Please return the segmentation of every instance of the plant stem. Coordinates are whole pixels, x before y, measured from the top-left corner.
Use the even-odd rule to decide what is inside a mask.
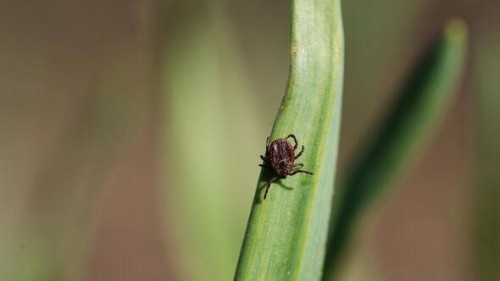
[[[266,172],[261,172],[234,280],[319,280],[321,276],[333,189],[339,134],[343,80],[344,46],[340,1],[317,0],[319,1],[296,0],[292,2],[291,37],[291,65],[287,90],[276,118],[271,135],[272,139],[285,137],[292,133],[297,136],[299,143],[305,145],[305,151],[299,162],[304,163],[304,169],[315,172],[313,176],[302,174],[295,175],[272,185],[266,200],[263,200],[265,186],[271,175]]]

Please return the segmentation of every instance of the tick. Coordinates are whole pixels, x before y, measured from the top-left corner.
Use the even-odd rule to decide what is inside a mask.
[[[313,173],[308,171],[302,170],[301,169],[304,165],[301,163],[295,164],[295,160],[299,158],[304,153],[304,146],[302,145],[299,153],[295,154],[298,147],[297,138],[292,133],[285,138],[281,138],[271,141],[270,137],[267,138],[266,145],[266,152],[265,157],[261,155],[260,157],[264,163],[259,165],[272,171],[275,176],[267,182],[264,199],[266,199],[271,183],[279,180],[284,179],[288,176],[292,176],[298,173],[303,173],[313,175]],[[293,138],[294,145],[288,140]]]

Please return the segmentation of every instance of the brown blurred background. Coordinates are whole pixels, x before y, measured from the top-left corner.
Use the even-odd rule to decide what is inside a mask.
[[[201,0],[89,1],[51,1],[3,1],[0,8],[0,280],[228,280],[232,278],[258,172],[259,157],[285,88],[288,68],[289,1],[205,1]],[[460,93],[440,130],[411,173],[398,185],[397,192],[388,196],[363,233],[355,251],[349,254],[353,261],[345,280],[478,280],[475,234],[477,186],[482,155],[491,155],[490,167],[496,167],[494,122],[500,99],[490,98],[500,89],[495,78],[500,62],[500,2],[487,0],[385,1],[343,1],[346,44],[346,71],[339,176],[344,175],[355,151],[373,131],[411,65],[432,38],[451,17],[462,17],[471,29],[468,68]],[[489,108],[485,110],[482,97],[487,97]],[[485,152],[485,140],[494,146]]]

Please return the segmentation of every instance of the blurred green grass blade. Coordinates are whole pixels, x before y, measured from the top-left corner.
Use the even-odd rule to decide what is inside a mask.
[[[164,121],[161,135],[162,151],[162,174],[165,217],[167,221],[165,230],[168,235],[167,244],[167,253],[175,262],[182,280],[229,280],[233,276],[245,227],[247,212],[251,202],[252,190],[245,187],[254,182],[258,167],[254,161],[249,161],[261,147],[260,142],[255,141],[254,135],[264,135],[263,129],[259,129],[259,115],[253,100],[251,88],[233,28],[233,24],[225,1],[201,1],[202,9],[192,9],[192,5],[183,1],[178,1],[179,8],[168,17],[170,30],[166,30],[165,59],[163,66]]]
[[[372,201],[384,191],[390,181],[401,174],[402,168],[412,160],[436,127],[451,103],[455,90],[459,83],[464,66],[467,37],[465,24],[459,20],[453,20],[446,27],[444,32],[427,52],[412,74],[400,93],[397,101],[372,142],[369,143],[343,185],[339,196],[334,199],[334,209],[331,232],[325,263],[325,273],[335,269],[339,262],[358,221]]]
[[[294,0],[292,5],[291,50],[291,66],[287,90],[275,121],[271,136],[274,139],[293,133],[297,136],[299,143],[305,145],[305,151],[299,162],[303,162],[305,170],[314,171],[314,176],[299,174],[271,186],[267,199],[263,200],[263,188],[269,178],[267,172],[261,173],[234,280],[320,280],[330,212],[337,153],[338,139],[340,122],[344,51],[340,1],[320,1]],[[264,139],[261,146],[265,145]]]

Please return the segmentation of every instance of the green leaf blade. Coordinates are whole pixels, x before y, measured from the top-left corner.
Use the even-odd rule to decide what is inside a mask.
[[[389,114],[372,142],[368,144],[342,187],[340,196],[335,198],[331,238],[325,262],[325,277],[329,276],[331,271],[336,271],[346,248],[350,242],[351,237],[358,222],[372,204],[376,197],[385,192],[389,182],[396,178],[411,161],[425,144],[441,120],[446,110],[450,105],[464,69],[467,37],[465,24],[459,20],[453,20],[447,25],[443,34],[428,51],[401,91],[395,104],[390,110]]]
[[[271,139],[282,138],[294,133],[297,137],[300,145],[305,145],[305,152],[297,162],[304,163],[304,170],[312,171],[315,175],[298,174],[281,181],[284,186],[294,190],[288,190],[277,183],[272,184],[267,199],[263,200],[263,189],[270,175],[265,172],[261,173],[236,273],[235,280],[320,280],[333,191],[334,174],[336,163],[340,120],[344,49],[340,5],[340,1],[315,1],[295,0],[292,6],[291,55],[291,66],[287,90],[273,127]]]

